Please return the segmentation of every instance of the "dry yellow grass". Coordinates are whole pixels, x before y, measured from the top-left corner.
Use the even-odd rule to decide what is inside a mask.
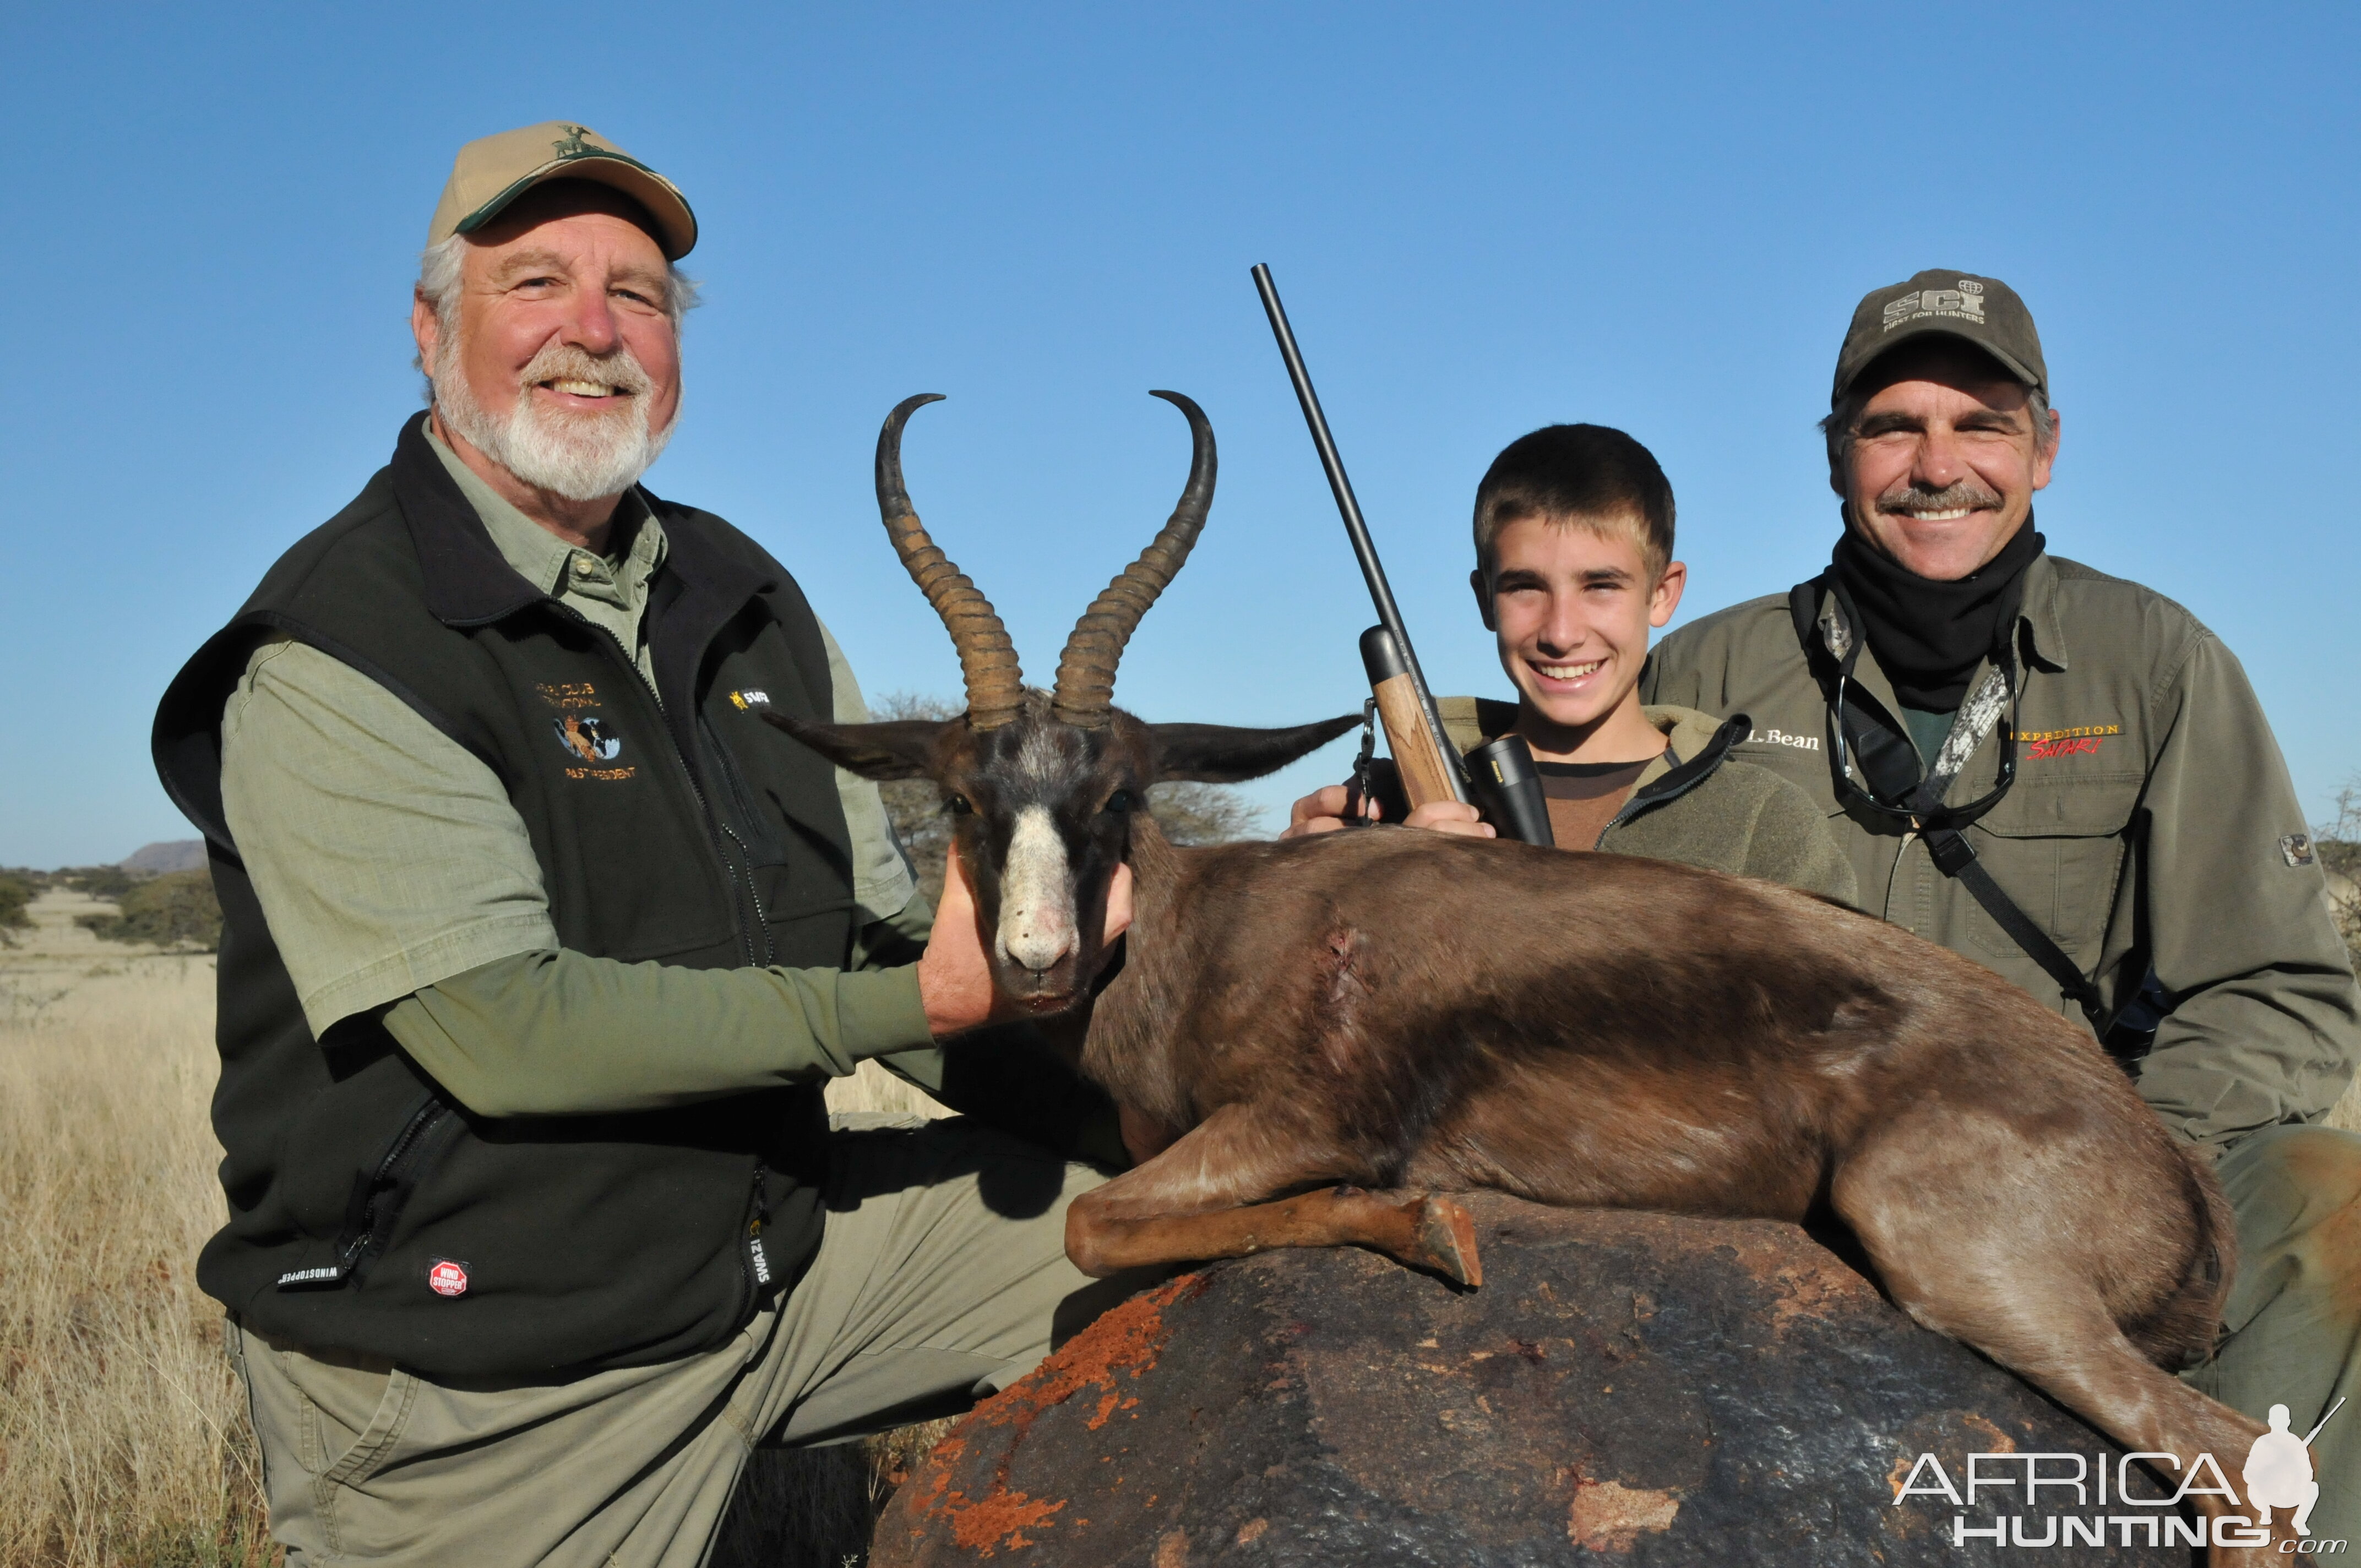
[[[55,892],[34,905],[36,928],[0,948],[0,1568],[245,1568],[275,1561],[263,1520],[258,1460],[240,1391],[220,1348],[220,1308],[195,1288],[193,1259],[223,1215],[206,1106],[214,1082],[213,959],[101,943],[71,919],[109,906]],[[942,1107],[870,1063],[860,1075],[829,1087],[831,1109],[945,1114]]]
[[[262,1525],[255,1450],[236,1380],[220,1351],[220,1309],[195,1289],[192,1261],[222,1214],[206,1105],[214,1080],[212,959],[128,951],[73,928],[71,915],[101,906],[56,896],[35,907],[39,927],[0,955],[0,1564],[7,1568],[255,1564],[271,1560]]]

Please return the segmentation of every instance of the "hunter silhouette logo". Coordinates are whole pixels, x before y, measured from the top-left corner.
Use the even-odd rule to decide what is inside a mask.
[[[601,718],[569,713],[553,720],[553,727],[562,746],[586,765],[611,761],[620,753],[621,741]]]
[[[563,127],[569,134],[553,144],[557,157],[563,160],[596,155],[601,150],[587,144],[586,138],[593,133],[587,127],[577,125],[567,125]]]
[[[2345,1400],[2343,1396],[2310,1433],[2299,1439],[2290,1430],[2290,1408],[2275,1403],[2268,1410],[2269,1431],[2255,1440],[2241,1470],[2249,1505],[2256,1510],[2257,1526],[2268,1527],[2273,1508],[2294,1508],[2292,1522],[2299,1535],[2309,1536],[2308,1520],[2320,1492],[2308,1452],[2310,1444]]]

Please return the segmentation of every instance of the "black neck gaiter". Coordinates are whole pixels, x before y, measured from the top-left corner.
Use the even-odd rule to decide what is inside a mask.
[[[1865,641],[1905,707],[1944,713],[1958,708],[1977,663],[1994,650],[2019,607],[2023,571],[2045,548],[2031,515],[1993,559],[1970,576],[1953,582],[1926,579],[1902,566],[1848,526],[1832,553],[1831,574],[1861,620]]]

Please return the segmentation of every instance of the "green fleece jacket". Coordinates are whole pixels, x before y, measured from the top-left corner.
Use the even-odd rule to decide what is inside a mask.
[[[1749,733],[1743,717],[1725,722],[1686,707],[1650,706],[1642,711],[1666,739],[1668,751],[1643,769],[1629,799],[1594,844],[1560,847],[1652,857],[1789,885],[1850,905],[1858,905],[1854,870],[1828,829],[1823,812],[1801,788],[1765,768],[1730,759],[1730,751]],[[1514,727],[1515,704],[1465,696],[1438,698],[1437,706],[1451,740],[1464,753]]]

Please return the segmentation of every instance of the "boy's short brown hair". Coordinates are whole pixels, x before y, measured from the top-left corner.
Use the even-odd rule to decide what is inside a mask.
[[[1496,457],[1477,488],[1474,511],[1474,537],[1479,569],[1489,573],[1498,532],[1506,524],[1536,516],[1563,523],[1592,527],[1626,521],[1653,581],[1671,562],[1675,543],[1675,504],[1672,488],[1651,452],[1625,432],[1590,423],[1545,426],[1514,441]]]

